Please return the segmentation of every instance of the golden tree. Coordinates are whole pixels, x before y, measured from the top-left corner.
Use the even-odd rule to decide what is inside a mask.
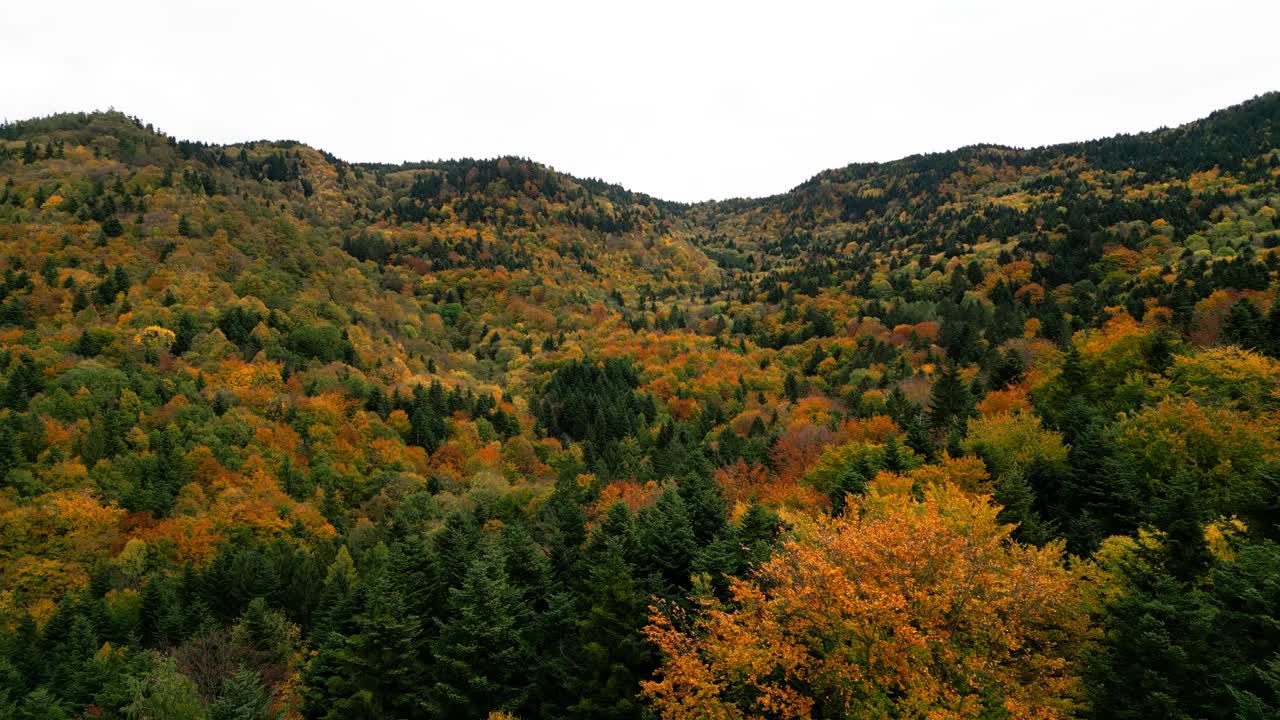
[[[997,507],[950,484],[925,488],[922,502],[903,494],[876,494],[852,500],[848,512],[836,518],[821,517],[804,527],[749,579],[732,581],[730,605],[705,597],[691,614],[675,606],[655,609],[646,632],[665,657],[658,675],[643,688],[662,716],[671,720],[759,718],[955,718],[1004,717],[1048,720],[1072,716],[1080,684],[1072,664],[1091,633],[1077,574],[1065,568],[1060,544],[1041,548],[1019,545],[1010,539],[1011,527],[996,522]]]
[[[144,328],[135,335],[134,342],[145,349],[152,351],[168,350],[175,343],[176,336],[174,332],[163,327],[155,325],[151,325]]]

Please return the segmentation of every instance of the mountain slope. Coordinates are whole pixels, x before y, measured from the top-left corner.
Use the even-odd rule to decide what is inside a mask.
[[[643,634],[650,604],[695,616],[691,595],[729,601],[732,577],[746,577],[771,557],[812,559],[815,546],[844,548],[845,508],[894,519],[882,560],[948,598],[911,544],[916,523],[963,511],[1010,561],[1037,556],[1037,582],[1053,584],[1061,613],[1008,656],[951,632],[936,641],[999,683],[924,663],[912,677],[955,701],[956,715],[1033,702],[1040,717],[1166,712],[1161,697],[1190,717],[1248,717],[1280,703],[1268,681],[1280,607],[1264,589],[1276,559],[1280,343],[1280,94],[1269,94],[1179,128],[1032,150],[987,146],[827,171],[781,196],[685,206],[564,174],[520,157],[394,165],[349,163],[295,141],[212,145],[177,140],[120,113],[68,114],[0,126],[0,712],[133,717],[150,697],[178,697],[201,718],[222,706],[276,708],[293,717],[581,717],[646,718],[641,682],[698,669],[664,662]],[[683,708],[685,687],[745,712],[758,696],[732,654],[681,684],[642,686],[666,708]],[[655,619],[647,637],[662,647],[700,646],[687,627]],[[809,583],[779,560],[760,592]],[[862,689],[897,713],[906,696],[874,684]],[[1086,572],[1061,573],[1063,550],[1093,561]],[[1215,613],[1248,595],[1249,622]],[[819,689],[801,682],[786,695],[803,705]],[[1105,652],[1085,653],[1075,640],[1096,640]],[[1135,616],[1156,630],[1129,634]]]

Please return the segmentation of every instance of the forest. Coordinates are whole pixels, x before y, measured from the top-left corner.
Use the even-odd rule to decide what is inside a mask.
[[[1176,128],[1041,148],[983,146],[829,170],[776,197],[681,205],[518,158],[359,164],[292,140],[216,145],[181,139],[118,111],[53,115],[0,126],[0,720],[695,719],[1267,720],[1280,714],[1280,96],[1273,92]]]

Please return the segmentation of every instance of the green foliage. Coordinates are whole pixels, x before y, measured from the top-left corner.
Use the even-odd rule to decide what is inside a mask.
[[[267,720],[274,717],[270,710],[271,699],[257,674],[246,668],[240,668],[232,677],[227,680],[216,698],[208,707],[208,720]]]
[[[1274,619],[1280,610],[1280,595],[1275,578],[1280,577],[1280,545],[1266,543],[1243,548],[1236,560],[1215,562],[1208,574],[1188,585],[1163,572],[1160,564],[1131,568],[1131,590],[1108,606],[1105,644],[1094,665],[1093,704],[1097,717],[1134,718],[1164,717],[1233,719],[1250,716],[1280,701],[1274,679],[1276,644],[1280,639]]]
[[[130,720],[203,720],[206,716],[205,708],[199,696],[194,682],[178,670],[173,660],[156,654],[152,659],[152,667],[148,673],[131,681],[132,700],[123,710],[123,715]]]
[[[446,718],[483,718],[492,710],[515,710],[524,702],[530,690],[529,672],[532,656],[527,636],[529,610],[517,589],[511,585],[497,547],[486,543],[475,556],[458,587],[451,589],[446,615],[432,644],[434,680],[427,690],[427,705],[432,716]]]
[[[633,436],[646,424],[653,420],[656,412],[652,399],[634,392],[640,380],[629,362],[611,359],[601,364],[585,361],[574,361],[557,369],[550,379],[538,402],[538,421],[548,434],[582,441],[586,460],[592,465],[601,464],[611,472],[618,470],[622,462],[620,443],[623,439]]]

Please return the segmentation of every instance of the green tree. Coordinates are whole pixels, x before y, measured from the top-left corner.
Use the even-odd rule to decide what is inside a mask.
[[[113,238],[121,236],[124,231],[123,225],[115,215],[111,215],[104,220],[101,225],[102,232],[109,238]]]
[[[520,593],[509,581],[500,550],[493,541],[485,541],[469,566],[460,586],[451,589],[447,614],[439,624],[438,634],[432,645],[434,660],[432,668],[433,680],[427,688],[427,709],[433,717],[483,719],[491,710],[518,711],[526,701],[530,690],[530,672],[533,658],[526,634],[531,617]]]
[[[146,673],[130,680],[131,701],[123,710],[124,716],[130,720],[203,720],[206,716],[205,708],[194,681],[179,671],[173,659],[156,654],[151,657],[151,667]]]
[[[426,681],[422,659],[424,641],[419,618],[408,611],[408,604],[391,579],[384,574],[376,579],[366,596],[366,607],[354,618],[352,634],[344,635],[330,631],[319,653],[309,664],[305,680],[306,688],[303,712],[308,717],[329,720],[421,717],[423,710],[422,691]]]
[[[208,720],[267,720],[280,716],[270,712],[271,696],[263,685],[257,673],[241,666],[232,676],[225,681],[216,698],[208,706]]]
[[[576,622],[579,647],[571,683],[575,700],[568,708],[570,717],[618,720],[643,717],[643,706],[639,699],[639,681],[651,672],[655,662],[651,648],[640,632],[646,621],[648,599],[625,557],[624,543],[620,540],[604,539],[601,550],[589,570],[587,609]]]
[[[691,567],[698,545],[693,526],[685,503],[681,495],[673,489],[668,489],[659,498],[655,506],[640,513],[638,525],[638,553],[643,563],[640,569],[649,573],[648,581],[652,590],[657,594],[674,597],[689,585]]]
[[[1233,305],[1223,325],[1222,338],[1225,342],[1253,350],[1265,350],[1269,344],[1267,321],[1254,303],[1248,299],[1242,299]]]
[[[968,386],[960,376],[959,366],[954,363],[948,363],[935,381],[931,389],[928,415],[930,427],[944,438],[963,431],[966,422],[974,410],[974,402]]]

